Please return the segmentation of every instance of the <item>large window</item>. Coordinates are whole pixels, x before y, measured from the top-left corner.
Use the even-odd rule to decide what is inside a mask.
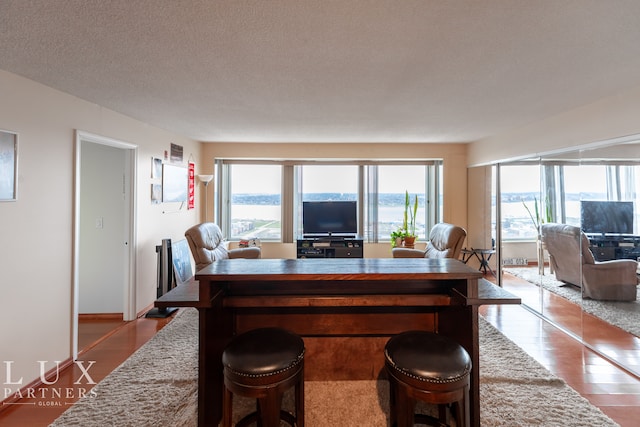
[[[640,166],[602,163],[596,162],[586,163],[553,161],[530,164],[523,163],[504,165],[500,168],[501,190],[502,240],[535,239],[536,231],[531,215],[535,217],[536,205],[543,222],[551,221],[578,226],[581,224],[581,200],[608,201],[634,201],[634,233],[640,233],[640,208],[637,196],[639,170]]]
[[[402,224],[406,190],[412,199],[418,195],[417,235],[424,239],[432,225],[442,220],[442,161],[425,161],[421,164],[416,163],[352,162],[327,162],[283,161],[245,162],[237,160],[216,160],[216,176],[215,221],[220,224],[225,235],[232,239],[257,237],[265,241],[291,242],[302,234],[302,202],[322,200],[354,200],[358,202],[358,231],[368,242],[389,241],[391,232]]]
[[[607,189],[606,166],[590,165],[565,165],[560,167],[562,168],[564,180],[564,204],[561,206],[564,210],[564,223],[576,226],[580,226],[581,221],[580,206],[580,200],[607,200]],[[561,189],[555,188],[556,192]]]
[[[282,169],[280,165],[254,165],[235,164],[229,168],[228,180],[230,197],[227,205],[228,227],[226,235],[231,239],[239,239],[249,237],[256,237],[266,240],[281,240],[281,203]]]
[[[302,201],[358,201],[359,189],[359,166],[355,165],[303,165],[297,167],[298,171],[298,194],[295,212],[297,213],[295,227],[297,237],[303,234],[302,224]]]
[[[536,206],[537,204],[539,215],[541,206],[540,199],[540,166],[536,164],[501,165],[500,172],[501,200],[502,230],[502,239],[536,239],[537,231],[532,215],[535,219]]]
[[[389,237],[391,232],[402,226],[406,191],[412,204],[416,194],[418,197],[418,209],[416,217],[416,232],[419,239],[425,239],[427,224],[426,203],[427,195],[427,170],[424,166],[412,165],[403,166],[397,165],[379,165],[377,169],[377,221],[377,234],[379,241]]]

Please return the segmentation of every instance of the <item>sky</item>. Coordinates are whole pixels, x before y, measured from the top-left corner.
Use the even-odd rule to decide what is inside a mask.
[[[357,193],[358,167],[353,165],[341,166],[304,166],[303,185],[305,193],[329,192],[334,193]],[[232,180],[235,193],[262,193],[275,194],[280,193],[281,179],[279,166],[267,165],[232,165]],[[389,166],[379,166],[379,193],[395,193],[407,191],[411,194],[425,194],[424,173],[424,166]]]

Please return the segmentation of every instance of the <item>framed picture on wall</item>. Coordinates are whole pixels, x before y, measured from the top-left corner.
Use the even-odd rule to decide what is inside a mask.
[[[158,204],[162,202],[162,184],[158,184],[152,183],[151,186],[151,200],[152,204]]]
[[[187,198],[188,168],[165,163],[163,164],[162,181],[162,199],[163,203],[172,202],[186,202]]]
[[[151,178],[154,179],[160,179],[162,176],[162,159],[153,157],[152,159]]]
[[[18,141],[16,133],[8,131],[0,130],[0,201],[13,201],[17,200],[18,154]]]

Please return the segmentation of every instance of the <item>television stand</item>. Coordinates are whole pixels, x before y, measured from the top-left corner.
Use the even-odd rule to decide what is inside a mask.
[[[333,235],[329,236],[319,236],[313,237],[303,236],[303,238],[297,240],[296,248],[297,258],[363,258],[363,239],[356,236],[340,236]]]
[[[303,235],[303,239],[329,240],[354,239],[358,236],[354,235],[344,234],[321,234],[323,235],[315,234],[305,234],[307,235]]]
[[[587,235],[590,242],[590,249],[597,261],[605,261],[619,259],[629,259],[636,260],[640,259],[640,236],[628,235]]]

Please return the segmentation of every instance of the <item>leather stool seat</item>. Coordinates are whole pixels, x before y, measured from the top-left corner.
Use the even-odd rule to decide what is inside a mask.
[[[449,425],[448,406],[451,405],[454,413],[457,427],[469,425],[469,388],[470,374],[472,366],[470,356],[462,346],[448,337],[425,331],[408,331],[390,338],[385,347],[385,366],[390,384],[390,414],[391,424],[400,427],[413,426],[415,422],[438,426]],[[439,411],[438,419],[424,414],[414,414],[417,400],[438,405]]]
[[[303,380],[305,347],[302,338],[292,332],[279,328],[259,328],[241,334],[233,338],[222,354],[225,390],[223,396],[223,427],[230,427],[232,423],[232,406],[233,394],[257,399],[257,410],[239,421],[235,426],[245,426],[257,420],[262,427],[279,427],[281,418],[292,426],[304,427],[304,389]],[[295,385],[295,416],[281,409],[284,392]]]

